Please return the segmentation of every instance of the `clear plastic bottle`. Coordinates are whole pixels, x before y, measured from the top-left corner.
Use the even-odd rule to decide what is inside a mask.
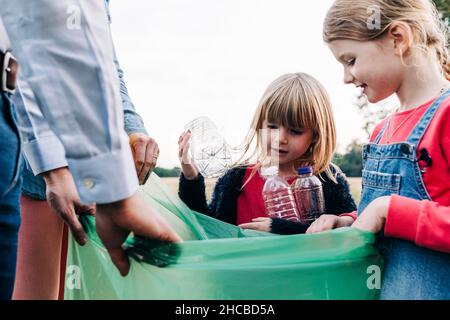
[[[262,192],[267,214],[272,218],[280,218],[296,222],[300,221],[293,193],[291,187],[287,181],[278,176],[278,168],[275,166],[265,169],[265,174],[267,178]]]
[[[208,117],[200,117],[193,120],[186,125],[185,128],[191,130],[190,148],[191,158],[194,164],[202,175],[207,178],[213,178],[222,175],[229,167],[231,163],[231,156],[230,149],[226,141],[220,134],[216,126]]]
[[[300,220],[304,224],[310,224],[314,221],[321,215],[325,213],[325,205],[322,184],[318,178],[314,176],[312,167],[307,166],[298,168],[298,177],[293,186],[293,191]]]

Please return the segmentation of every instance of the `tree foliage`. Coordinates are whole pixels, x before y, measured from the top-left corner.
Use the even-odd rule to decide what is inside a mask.
[[[450,1],[448,0],[433,0],[433,1],[441,14],[444,21],[450,26]]]
[[[333,163],[340,167],[343,172],[349,177],[360,177],[362,173],[362,146],[359,140],[354,140],[348,145],[344,154],[336,153],[333,160]]]

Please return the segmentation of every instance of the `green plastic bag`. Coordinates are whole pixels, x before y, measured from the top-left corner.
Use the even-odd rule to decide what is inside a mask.
[[[167,244],[130,236],[126,243],[131,260],[130,274],[122,278],[111,261],[95,231],[93,217],[81,217],[82,223],[88,233],[89,242],[81,248],[70,236],[67,262],[65,292],[65,299],[217,299],[248,299],[252,300],[299,299],[375,299],[378,295],[382,266],[382,257],[373,246],[374,235],[349,228],[344,228],[318,234],[283,236],[242,229],[190,210],[177,196],[172,193],[156,175],[152,174],[141,193],[185,241],[180,244]]]

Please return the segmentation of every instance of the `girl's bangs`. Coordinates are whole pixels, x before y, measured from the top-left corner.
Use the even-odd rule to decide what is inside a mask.
[[[273,123],[287,128],[296,129],[304,128],[309,129],[313,127],[314,119],[311,111],[310,102],[303,99],[298,95],[286,95],[283,97],[276,99],[271,103],[266,105],[265,115],[264,119],[267,119],[268,123]]]

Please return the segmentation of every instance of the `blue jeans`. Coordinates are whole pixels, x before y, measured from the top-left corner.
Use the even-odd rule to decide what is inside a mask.
[[[23,156],[24,164],[22,174],[22,186],[21,190],[22,194],[23,194],[36,200],[46,201],[46,185],[44,179],[40,176],[35,176],[32,171],[31,167]]]
[[[20,170],[21,172],[20,141],[19,134],[16,125],[14,110],[10,98],[6,95],[0,92],[0,166],[1,170],[0,183],[0,300],[10,299],[13,291],[17,254],[18,234],[20,222],[20,205],[19,200],[21,179]]]

